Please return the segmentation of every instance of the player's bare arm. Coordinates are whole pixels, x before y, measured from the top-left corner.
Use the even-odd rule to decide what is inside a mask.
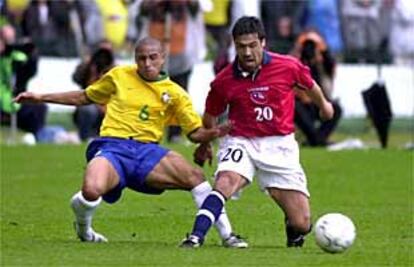
[[[208,162],[211,167],[212,163],[213,153],[213,149],[211,143],[209,142],[203,142],[196,148],[193,154],[193,159],[196,164],[202,167],[204,166],[205,161],[209,161]],[[228,122],[217,126],[217,117],[211,115],[207,113],[205,113],[203,117],[203,124],[205,128],[210,129],[216,127],[220,129],[221,133],[219,137],[223,136],[228,133],[231,129],[231,123]]]
[[[49,103],[78,106],[92,103],[87,97],[85,91],[80,90],[78,91],[72,91],[60,93],[54,93],[38,94],[31,92],[24,92],[19,94],[14,100],[15,102],[20,103]]]
[[[211,128],[217,125],[217,117],[214,116],[208,113],[204,113],[203,118],[203,124],[205,128]]]
[[[202,167],[207,159],[209,164],[212,165],[212,147],[210,142],[216,138],[221,137],[227,134],[231,129],[231,125],[227,123],[223,124],[217,125],[216,126],[209,128],[202,127],[193,132],[189,135],[189,139],[196,143],[201,143],[195,150],[193,155],[195,163]]]
[[[213,150],[212,146],[210,142],[206,143],[202,143],[194,150],[193,157],[194,162],[201,167],[203,167],[206,160],[208,162],[210,166],[212,165],[213,157]]]
[[[226,123],[223,124],[217,125],[216,125],[210,128],[202,127],[199,128],[189,134],[188,137],[192,142],[197,143],[208,143],[213,140],[219,137],[222,137],[228,133],[231,129],[231,125]]]
[[[319,85],[315,82],[313,87],[311,90],[307,90],[305,91],[306,93],[318,107],[319,109],[319,114],[322,119],[327,120],[332,119],[334,114],[334,110],[332,105],[324,96],[322,90]]]

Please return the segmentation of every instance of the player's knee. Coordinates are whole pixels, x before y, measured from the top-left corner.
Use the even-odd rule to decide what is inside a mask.
[[[218,191],[225,197],[228,199],[235,193],[241,189],[247,182],[243,177],[233,172],[229,171],[221,171],[216,178],[214,186],[214,189]]]
[[[201,170],[197,168],[191,168],[191,169],[189,172],[188,178],[186,182],[187,182],[189,188],[191,189],[205,181],[204,175],[202,171],[203,170]]]
[[[94,201],[98,199],[102,195],[102,191],[92,184],[85,182],[83,186],[82,187],[82,194],[85,199],[89,201]]]

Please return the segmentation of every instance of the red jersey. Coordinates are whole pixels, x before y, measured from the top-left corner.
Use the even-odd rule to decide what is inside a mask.
[[[287,135],[294,132],[294,116],[295,94],[293,88],[296,86],[304,90],[310,90],[314,84],[309,68],[293,57],[268,52],[264,52],[263,61],[260,69],[257,73],[244,77],[239,68],[236,60],[221,71],[211,84],[211,88],[206,99],[206,106],[205,111],[214,117],[219,115],[229,108],[229,119],[233,126],[229,134],[232,136],[253,137],[259,137],[281,135]]]

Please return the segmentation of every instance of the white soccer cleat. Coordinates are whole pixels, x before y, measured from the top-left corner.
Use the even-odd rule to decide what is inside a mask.
[[[74,222],[74,224],[77,235],[82,242],[92,242],[97,243],[108,242],[108,239],[104,236],[101,234],[96,232],[91,228],[82,233],[79,229],[80,229],[78,223]]]
[[[248,248],[248,243],[239,235],[232,233],[228,238],[222,241],[222,245],[225,247],[230,248]]]

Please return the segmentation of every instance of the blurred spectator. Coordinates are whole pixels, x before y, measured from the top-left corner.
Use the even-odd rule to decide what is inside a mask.
[[[381,39],[379,49],[379,53],[377,59],[377,63],[381,64],[383,63],[388,64],[392,63],[392,57],[390,48],[391,18],[392,12],[394,5],[395,0],[382,0],[381,3],[379,24],[380,24],[381,35]]]
[[[51,1],[53,0],[32,0],[25,12],[22,23],[23,31],[24,35],[31,38],[39,51],[40,55],[64,57],[74,57],[78,55],[77,47],[75,41],[75,36],[71,27],[70,14],[69,10],[73,7],[71,0]]]
[[[334,116],[331,120],[324,121],[319,118],[319,111],[316,105],[302,91],[298,90],[296,95],[295,108],[295,124],[303,132],[306,137],[305,145],[314,146],[325,146],[329,144],[329,138],[337,126],[342,114],[342,110],[338,100],[332,99],[333,83],[335,72],[335,61],[330,52],[322,36],[317,32],[312,30],[308,30],[300,34],[295,45],[295,55],[300,58],[301,62],[309,67],[313,78],[321,87],[326,98],[330,100],[333,105],[334,111]]]
[[[214,70],[216,74],[220,68],[221,63],[220,63],[223,59],[228,57],[228,50],[231,43],[231,37],[229,31],[229,27],[231,26],[232,16],[232,0],[212,0],[212,9],[209,11],[204,13],[204,23],[206,27],[207,33],[211,36],[214,43],[213,49],[211,49],[214,59]]]
[[[39,105],[27,104],[18,105],[12,101],[13,97],[19,93],[26,90],[28,81],[36,74],[37,68],[37,55],[34,45],[26,40],[23,42],[17,42],[15,38],[15,29],[9,24],[0,25],[0,84],[1,124],[13,126],[15,122],[18,128],[24,131],[32,133],[37,140],[41,138],[40,133],[45,126],[47,110],[47,106],[44,104]],[[14,118],[17,120],[14,122]]]
[[[380,14],[382,2],[377,0],[342,0],[340,10],[341,10],[343,34],[345,47],[344,56],[344,61],[350,63],[376,63],[378,60],[380,46],[383,39],[380,18]]]
[[[116,0],[112,1],[90,0],[76,0],[79,4],[81,12],[81,23],[83,34],[83,44],[86,45],[88,53],[95,50],[98,47],[101,40],[108,40],[114,48],[114,52],[119,56],[127,56],[133,54],[133,49],[139,33],[139,7],[142,0]]]
[[[342,38],[339,11],[338,0],[314,0],[312,1],[308,1],[307,7],[306,26],[308,28],[315,28],[322,36],[326,41],[330,51],[336,55],[341,53],[343,49],[343,43]]]
[[[260,4],[260,11],[262,20],[265,28],[266,34],[267,46],[269,50],[277,53],[286,54],[290,53],[294,45],[295,39],[297,35],[302,29],[304,12],[308,1],[301,0],[295,1],[284,0],[280,1],[262,0]]]
[[[103,20],[98,6],[95,0],[76,0],[79,6],[79,17],[81,29],[81,39],[82,51],[81,56],[89,55],[97,46],[100,41],[104,39]]]
[[[97,4],[102,20],[103,26],[103,31],[104,35],[102,39],[106,39],[111,42],[115,50],[121,49],[125,44],[128,25],[128,12],[127,1],[121,0],[114,0],[110,1],[106,0],[94,0]],[[95,29],[91,29],[92,31]]]
[[[410,0],[395,0],[391,15],[391,21],[390,46],[391,52],[394,57],[394,62],[397,64],[405,64],[409,65],[414,66],[414,3]]]
[[[228,40],[228,41],[224,50],[224,47],[215,58],[213,64],[213,68],[214,74],[218,74],[224,67],[232,61],[232,57],[230,49],[234,48],[233,47],[232,44],[232,40]]]
[[[142,27],[140,17],[140,7],[143,0],[130,0],[128,6],[128,26],[126,40],[125,49],[126,47],[126,52],[131,56],[135,55],[134,54],[135,43],[138,41]]]
[[[23,34],[21,26],[21,21],[22,23],[24,13],[30,3],[30,0],[4,0],[3,2],[3,6],[1,6],[1,11],[3,16],[4,15],[5,16],[9,24],[11,24],[14,28],[16,32],[16,36],[19,38],[23,36]]]
[[[77,2],[78,10],[77,16],[75,23],[72,22],[77,42],[78,42],[79,56],[83,57],[89,55],[95,49],[100,41],[104,39],[104,35],[102,17],[97,4],[95,0],[73,0]]]
[[[160,0],[156,1],[150,0],[144,0],[141,5],[140,15],[143,20],[141,37],[149,36],[161,40],[168,54],[168,56],[165,64],[171,79],[186,90],[188,90],[189,79],[194,65],[197,61],[204,58],[205,54],[205,33],[202,15],[198,0]],[[167,141],[174,142],[181,140],[181,128],[174,126],[170,126],[167,135]]]
[[[72,77],[75,83],[77,83],[83,90],[98,79],[115,65],[113,51],[111,45],[107,40],[100,43],[99,48],[94,52],[90,58],[78,65]],[[77,106],[73,118],[78,131],[79,138],[83,141],[87,141],[94,137],[98,136],[100,128],[105,111],[105,107],[95,104],[89,104],[91,105]]]

